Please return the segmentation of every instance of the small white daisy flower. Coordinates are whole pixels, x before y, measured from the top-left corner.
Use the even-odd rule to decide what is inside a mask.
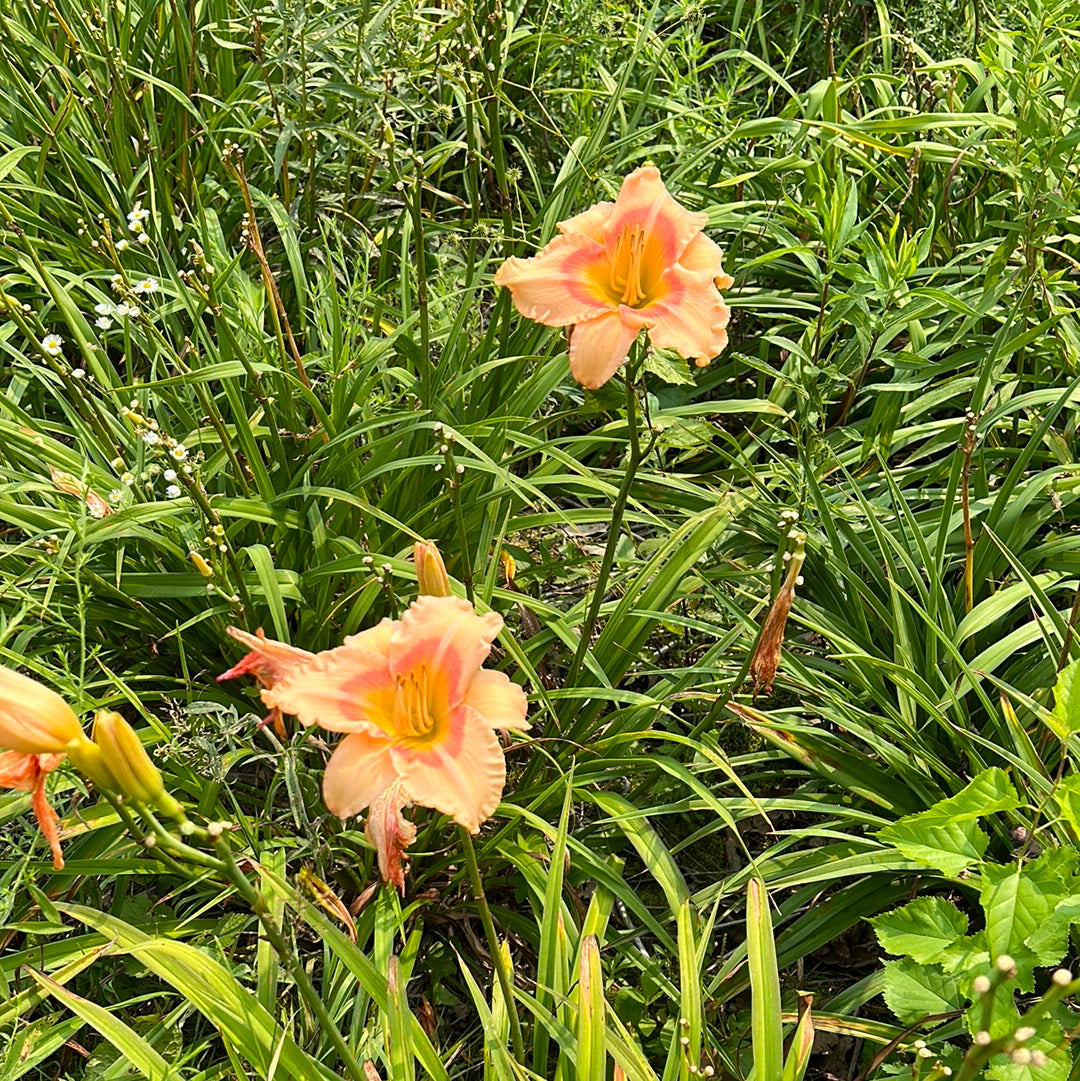
[[[85,378],[86,373],[83,368],[74,368],[71,372],[72,378],[79,380]]]
[[[177,461],[183,461],[187,456],[187,448],[181,443],[179,443],[171,449],[170,452],[171,457]]]
[[[112,320],[107,316],[102,315],[95,320],[95,325],[102,330],[108,330],[112,325]]]
[[[161,437],[156,431],[148,431],[143,434],[142,439],[147,446],[155,446],[161,443]]]
[[[124,486],[129,487],[134,484],[135,478],[131,472],[124,472],[119,479]]]
[[[124,497],[124,490],[120,488],[117,488],[110,491],[108,498],[108,502],[115,504],[120,502]]]
[[[169,499],[176,499],[180,497],[182,493],[181,488],[175,484],[170,484],[166,490],[166,497]]]
[[[120,237],[115,242],[114,247],[117,252],[124,252],[130,245],[128,239],[124,237]]]
[[[163,478],[168,482],[172,482],[176,481],[178,475],[176,471],[170,468],[163,471]]]
[[[137,240],[139,244],[145,244],[149,242],[150,238],[148,234],[143,232],[138,235]]]
[[[140,310],[137,305],[122,303],[116,307],[116,315],[121,318],[128,317],[136,317]]]
[[[114,305],[107,303],[100,303],[94,306],[94,313],[99,316],[106,316],[111,315],[114,309]]]
[[[147,277],[135,283],[133,287],[134,292],[142,294],[150,294],[157,290],[159,284],[155,279]]]

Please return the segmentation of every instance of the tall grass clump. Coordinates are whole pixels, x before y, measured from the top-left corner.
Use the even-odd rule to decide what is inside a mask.
[[[62,871],[32,828],[36,780],[0,796],[0,1078],[602,1078],[960,1076],[1069,1077],[1076,838],[1070,662],[1078,656],[1076,203],[1079,16],[1066,0],[1015,9],[847,4],[440,3],[0,0],[0,663],[56,691],[76,713],[127,717],[139,747],[111,720],[86,731],[114,757],[38,763],[59,822]],[[215,679],[243,658],[228,626],[317,654],[413,610],[418,540],[438,546],[452,594],[505,623],[486,664],[528,693],[529,733],[506,738],[503,802],[475,837],[426,804],[407,812],[416,830],[403,892],[382,885],[371,824],[328,811],[321,788],[336,734],[271,716],[253,681]],[[705,369],[641,342],[631,378],[587,391],[569,376],[567,332],[524,319],[492,278],[506,259],[535,256],[569,217],[618,194],[623,177],[648,161],[725,252],[730,345]]]

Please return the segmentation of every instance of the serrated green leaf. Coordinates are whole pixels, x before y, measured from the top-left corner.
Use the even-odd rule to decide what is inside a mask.
[[[985,913],[987,943],[992,959],[1006,953],[1013,957],[1018,967],[1017,986],[1025,990],[1031,990],[1031,970],[1034,965],[1053,963],[1060,955],[1045,960],[1026,944],[1027,939],[1042,926],[1057,904],[1065,899],[1069,891],[1061,872],[1063,865],[1056,852],[1051,851],[1026,864],[985,865],[982,870],[981,900]]]
[[[935,897],[919,898],[907,905],[869,921],[874,928],[879,943],[888,953],[907,956],[922,964],[940,962],[947,949],[967,933],[968,918],[947,900]]]
[[[644,364],[644,371],[657,376],[668,384],[679,385],[692,385],[696,382],[690,374],[685,360],[681,359],[674,351],[653,349],[649,351]]]
[[[1036,955],[1037,963],[1041,965],[1054,965],[1061,961],[1065,954],[1068,943],[1068,933],[1071,926],[1080,921],[1080,894],[1073,894],[1058,902],[1052,911],[1028,937],[1026,943]]]
[[[1048,727],[1061,739],[1066,739],[1069,735],[1080,731],[1080,660],[1075,660],[1060,671],[1054,689],[1054,706],[1046,722]]]
[[[955,876],[982,857],[988,843],[987,835],[975,824],[977,819],[993,813],[1018,807],[1019,801],[1012,785],[1004,771],[996,767],[981,772],[960,793],[939,802],[925,811],[907,816],[878,832],[879,839],[896,847],[903,855],[926,866],[939,869],[946,875]]]
[[[961,1009],[968,998],[966,989],[959,978],[946,974],[937,966],[919,964],[910,959],[885,962],[885,981],[884,998],[890,1008],[903,1024],[916,1024],[925,1017]]]
[[[970,973],[974,970],[985,971],[990,961],[989,951],[987,947],[985,933],[981,931],[976,934],[959,938],[943,952],[940,961],[944,970],[948,973],[961,974]]]

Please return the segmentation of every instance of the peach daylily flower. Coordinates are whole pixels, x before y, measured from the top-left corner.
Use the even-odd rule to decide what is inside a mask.
[[[343,819],[373,807],[370,834],[378,845],[382,870],[387,877],[411,837],[399,810],[407,801],[435,808],[474,833],[498,806],[505,780],[505,756],[493,729],[527,730],[525,693],[503,673],[481,668],[504,622],[496,613],[478,615],[468,601],[449,596],[420,596],[398,621],[388,619],[289,671],[261,694],[266,705],[297,716],[302,724],[346,734],[327,765],[323,788],[326,807]]]
[[[39,828],[49,844],[53,859],[53,865],[56,870],[63,870],[64,864],[58,835],[58,817],[48,801],[45,788],[47,774],[56,768],[64,758],[63,754],[29,754],[11,750],[0,752],[0,788],[4,788],[28,792],[32,794],[32,806]]]
[[[703,233],[707,215],[686,210],[669,195],[656,168],[647,164],[625,177],[615,202],[602,202],[558,225],[560,232],[535,258],[509,258],[495,274],[495,284],[509,288],[519,313],[548,326],[571,327],[569,358],[572,375],[584,388],[595,389],[606,383],[626,360],[632,343],[643,328],[655,348],[672,349],[703,367],[725,348],[730,311],[717,290],[729,288],[733,280],[723,269],[721,249]]]

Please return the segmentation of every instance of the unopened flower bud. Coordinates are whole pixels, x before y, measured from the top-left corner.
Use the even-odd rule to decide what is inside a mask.
[[[991,982],[989,978],[984,975],[979,975],[973,981],[973,990],[975,994],[984,994],[989,992],[991,988]]]
[[[0,665],[0,748],[26,754],[47,754],[64,753],[69,743],[86,739],[74,712],[61,696],[35,680]]]
[[[1014,959],[1010,955],[1002,954],[996,960],[995,965],[998,971],[1010,978],[1016,977],[1016,964]]]
[[[1015,1031],[1014,1036],[1015,1041],[1021,1043],[1025,1042],[1030,1039],[1035,1035],[1035,1028],[1030,1026],[1022,1026]]]
[[[419,593],[425,595],[442,597],[451,596],[450,583],[443,559],[434,543],[428,542],[419,542],[414,545],[414,555]]]
[[[985,1030],[979,1030],[974,1036],[974,1043],[979,1046],[988,1046],[991,1042],[991,1036],[989,1032]]]
[[[1064,967],[1054,972],[1052,978],[1053,983],[1058,986],[1067,986],[1072,982],[1073,978],[1072,972]]]
[[[93,732],[95,741],[101,749],[106,765],[113,776],[120,791],[127,799],[156,806],[168,813],[177,813],[180,808],[174,799],[166,793],[160,772],[148,756],[138,736],[128,723],[116,712],[102,709],[95,715]]]

